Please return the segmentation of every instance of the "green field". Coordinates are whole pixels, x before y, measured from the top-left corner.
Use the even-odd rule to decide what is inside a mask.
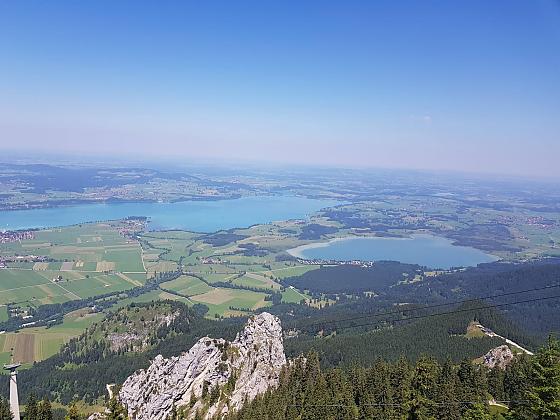
[[[208,316],[221,315],[225,316],[234,315],[240,315],[239,311],[234,309],[230,309],[230,307],[254,310],[263,307],[270,306],[271,302],[264,300],[266,294],[245,290],[220,288],[216,288],[207,293],[191,297],[192,301],[204,304],[209,307],[209,311]]]
[[[125,275],[96,273],[89,273],[74,271],[40,271],[9,269],[2,269],[0,273],[0,304],[14,303],[21,304],[27,303],[35,306],[52,303],[60,303],[70,300],[85,298],[117,291],[129,290],[143,282],[129,278]],[[52,281],[62,275],[62,281]]]
[[[248,273],[240,277],[232,279],[232,283],[238,285],[247,287],[251,287],[270,290],[276,290],[280,289],[280,285],[268,277],[266,277],[260,273]]]
[[[209,286],[204,282],[195,277],[191,276],[184,275],[176,279],[168,282],[166,282],[161,284],[161,288],[174,291],[182,295],[187,296],[191,296],[203,294],[211,291],[213,288]]]
[[[62,324],[48,328],[44,327],[28,328],[18,332],[0,334],[0,363],[5,363],[11,360],[13,354],[13,361],[29,364],[33,362],[42,360],[56,353],[64,343],[67,343],[70,339],[79,335],[88,327],[93,323],[102,319],[104,315],[101,313],[90,314],[88,310],[80,310],[67,314],[64,318]]]
[[[302,299],[310,299],[310,297],[292,288],[286,288],[284,292],[282,292],[282,301],[288,303],[297,303],[301,302]]]
[[[53,262],[33,264],[24,260],[8,264],[14,268],[33,268],[37,270],[63,270],[96,271],[114,270],[128,272],[145,272],[142,262],[140,245],[136,241],[131,241],[118,233],[119,223],[114,223],[86,224],[54,229],[48,229],[35,232],[35,238],[19,242],[0,244],[0,256],[19,256],[23,257],[32,255],[41,256],[57,260]]]
[[[288,277],[297,276],[301,275],[309,271],[314,270],[320,267],[317,265],[299,265],[293,266],[283,267],[263,272],[263,274],[271,275],[276,278],[283,279]]]
[[[140,303],[156,301],[161,300],[170,300],[179,301],[184,303],[189,306],[192,306],[194,302],[189,299],[170,293],[160,290],[154,290],[136,297],[132,298],[126,298],[118,301],[118,303],[111,307],[111,311],[113,311],[126,306],[132,303]]]
[[[34,239],[0,245],[0,255],[9,257],[31,255],[43,256],[49,260],[36,262],[20,259],[10,264],[10,268],[0,270],[0,305],[11,303],[23,308],[92,297],[109,293],[125,291],[142,285],[156,273],[176,271],[181,261],[186,274],[160,285],[161,289],[151,291],[140,296],[122,299],[109,310],[114,310],[133,302],[146,302],[169,299],[183,302],[190,306],[198,302],[209,307],[208,317],[246,315],[257,309],[271,305],[271,301],[265,301],[266,293],[244,289],[213,287],[215,282],[228,282],[236,286],[267,290],[280,290],[279,279],[301,274],[318,266],[296,266],[290,261],[276,261],[274,252],[255,256],[244,255],[240,243],[265,243],[273,248],[279,238],[273,235],[278,226],[256,226],[235,231],[248,239],[216,246],[205,243],[200,234],[180,231],[148,232],[137,242],[119,234],[120,222],[89,224],[37,231]],[[93,321],[104,315],[82,315],[67,315],[62,325],[46,328],[23,328],[20,332],[0,335],[0,362],[9,361],[12,351],[18,360],[27,363],[44,358],[56,352],[62,344],[85,330]],[[297,290],[287,289],[282,294],[284,302],[300,302],[304,297]],[[0,322],[9,316],[6,306],[0,306]]]
[[[101,274],[99,275],[91,276],[88,278],[83,278],[67,282],[63,286],[65,289],[82,298],[92,297],[98,295],[119,291],[125,291],[135,286],[130,282],[122,278],[115,274],[109,274],[107,275]]]
[[[53,303],[57,303],[78,298],[68,291],[51,281],[55,275],[54,273],[45,271],[39,272],[28,270],[18,270],[4,269],[0,271],[0,304],[29,302],[35,305]]]
[[[0,322],[3,322],[7,320],[8,318],[8,310],[7,306],[0,306]]]

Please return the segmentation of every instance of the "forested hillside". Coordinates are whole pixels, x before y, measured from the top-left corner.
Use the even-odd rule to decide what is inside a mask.
[[[341,328],[326,337],[302,333],[298,338],[290,338],[285,341],[286,354],[292,357],[312,350],[319,353],[323,367],[348,366],[354,364],[365,366],[372,364],[379,357],[393,361],[402,356],[413,362],[423,355],[430,355],[442,362],[448,359],[454,362],[458,362],[465,358],[472,359],[479,357],[492,348],[504,343],[502,339],[485,337],[479,338],[470,338],[466,336],[468,324],[475,319],[490,328],[500,331],[508,330],[513,326],[493,309],[480,309],[480,303],[475,303],[454,308],[460,312],[439,316],[432,316],[412,321],[380,321],[377,325],[354,328],[344,328],[344,324],[352,326],[352,322],[340,323]],[[354,321],[355,324],[364,323],[362,319]]]
[[[44,397],[67,404],[76,399],[91,403],[105,396],[107,383],[121,383],[131,374],[138,369],[146,367],[156,355],[162,354],[166,357],[179,354],[189,348],[200,338],[206,335],[220,337],[233,338],[242,324],[241,320],[212,321],[202,318],[184,304],[173,301],[160,301],[158,302],[133,304],[118,311],[99,324],[95,324],[81,336],[65,345],[58,354],[36,364],[30,370],[22,370],[18,376],[20,396],[25,400],[30,393],[40,398]],[[0,376],[3,392],[8,393],[7,376]],[[170,314],[175,314],[169,323],[159,324],[158,320]],[[143,332],[138,325],[148,325]],[[132,327],[130,331],[125,331],[127,324]],[[113,340],[120,336],[122,340]],[[122,347],[114,344],[123,343]]]
[[[403,264],[398,262],[386,261],[376,262],[372,267],[364,267],[352,265],[327,266],[322,267],[318,270],[313,270],[296,277],[291,277],[284,279],[283,284],[294,286],[299,289],[322,293],[340,293],[351,294],[370,291],[384,291],[389,287],[403,281],[410,280],[414,278],[416,274],[421,273],[420,266],[411,264]]]
[[[316,353],[310,353],[304,358],[299,358],[283,372],[278,389],[272,390],[243,407],[240,412],[229,416],[230,420],[320,419],[325,420],[384,419],[455,419],[482,420],[501,417],[491,415],[492,409],[487,402],[493,398],[508,404],[510,408],[509,419],[556,419],[560,417],[560,346],[557,340],[551,340],[537,354],[534,358],[520,357],[503,372],[498,368],[490,370],[474,365],[467,359],[456,366],[448,361],[441,363],[430,357],[420,357],[414,365],[404,358],[392,363],[379,359],[371,367],[355,366],[345,369],[322,370]]]
[[[396,279],[416,275],[418,266],[410,266],[408,276],[402,276],[407,270],[397,263],[380,264],[376,275],[387,280],[378,282],[378,293],[363,293],[373,270],[328,268],[329,275],[319,287],[333,287],[339,273],[345,273],[345,282],[358,288],[359,292],[336,295],[336,300],[321,308],[311,304],[276,304],[265,309],[282,319],[286,357],[293,358],[310,353],[323,370],[320,377],[326,387],[344,385],[356,401],[360,400],[352,386],[358,380],[350,375],[368,378],[378,375],[376,369],[386,373],[389,383],[395,369],[403,369],[412,378],[425,368],[435,373],[434,386],[445,380],[455,383],[466,362],[479,358],[491,349],[505,343],[501,338],[467,334],[467,327],[473,322],[478,323],[534,351],[546,340],[540,332],[546,328],[551,332],[558,329],[558,311],[553,309],[556,301],[536,301],[526,307],[517,305],[493,307],[494,304],[554,294],[560,273],[560,265],[555,263],[523,264],[491,264],[442,276],[424,277],[421,281],[401,282]],[[133,304],[110,313],[105,320],[90,327],[86,333],[66,344],[58,354],[19,373],[20,395],[23,401],[31,394],[67,405],[76,398],[90,404],[104,403],[107,383],[121,383],[137,369],[146,368],[156,355],[173,356],[188,350],[201,336],[233,338],[246,320],[242,318],[215,320],[203,318],[203,308],[190,309],[181,302],[161,301],[151,303]],[[493,397],[506,400],[512,397],[507,384],[508,373],[481,374],[485,369],[472,367]],[[309,366],[300,363],[300,371],[287,371],[279,391],[281,395],[293,386],[292,380],[300,386]],[[491,300],[471,299],[489,292],[493,282],[497,295],[543,287],[540,292],[522,293]],[[519,326],[537,324],[540,315],[550,321],[538,329],[528,330]],[[313,270],[313,276],[301,276],[302,282],[317,278],[325,269]],[[4,394],[8,393],[6,377],[0,377]],[[465,416],[473,407],[455,407]],[[362,412],[363,407],[355,406],[348,413]],[[433,388],[430,395],[440,396],[438,388]],[[485,401],[481,395],[476,394],[477,401]],[[288,282],[301,281],[293,277]],[[518,384],[524,382],[516,376]]]

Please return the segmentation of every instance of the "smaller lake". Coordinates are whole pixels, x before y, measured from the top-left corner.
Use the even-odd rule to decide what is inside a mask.
[[[338,202],[331,200],[321,200],[290,196],[256,196],[229,200],[203,201],[186,201],[171,203],[138,202],[126,203],[89,204],[30,210],[0,211],[0,229],[10,230],[36,228],[44,228],[73,225],[81,223],[121,219],[130,216],[141,216],[150,217],[150,229],[181,229],[198,232],[212,232],[225,229],[247,227],[253,225],[291,219],[303,219],[320,209],[338,204]]]
[[[405,238],[387,238],[383,237],[363,238],[346,238],[336,239],[328,242],[305,245],[287,251],[292,255],[300,258],[309,259],[342,260],[354,260],[373,261],[390,260],[436,268],[447,269],[453,267],[465,267],[498,260],[497,257],[474,248],[453,245],[452,241],[445,238],[424,234],[420,234]]]

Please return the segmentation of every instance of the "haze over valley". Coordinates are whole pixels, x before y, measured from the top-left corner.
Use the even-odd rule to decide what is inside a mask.
[[[560,56],[560,8],[554,0],[441,2],[392,1],[306,2],[69,2],[63,0],[46,3],[5,3],[0,5],[0,361],[0,420],[179,420],[356,420],[361,419],[528,420],[560,419],[560,134]]]

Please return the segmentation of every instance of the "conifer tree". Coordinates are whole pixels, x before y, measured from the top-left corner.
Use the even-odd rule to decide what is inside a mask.
[[[8,400],[7,400],[2,397],[0,397],[0,420],[9,420],[13,418],[10,408]]]
[[[491,420],[492,418],[485,406],[481,403],[476,403],[466,410],[462,418],[464,420]]]
[[[523,354],[516,357],[512,363],[506,369],[504,377],[504,389],[505,399],[511,401],[509,405],[510,410],[506,417],[512,419],[517,419],[532,418],[531,410],[527,401],[527,395],[532,385],[532,366],[531,361],[527,355]]]
[[[37,420],[38,418],[38,404],[37,399],[34,394],[30,394],[27,400],[26,408],[25,413],[25,419],[28,420]]]
[[[126,420],[128,417],[125,409],[121,403],[117,400],[114,395],[109,402],[108,408],[109,412],[106,418],[108,420]]]
[[[326,374],[327,385],[329,390],[330,400],[330,404],[335,408],[331,411],[333,419],[349,420],[357,418],[358,414],[358,409],[355,405],[350,385],[349,385],[340,369],[333,369]]]
[[[436,400],[438,404],[436,405],[437,418],[449,420],[459,420],[461,417],[460,397],[459,393],[461,385],[450,360],[447,360],[442,366],[437,385]]]
[[[417,361],[412,384],[413,392],[413,398],[411,406],[410,416],[414,419],[420,419],[429,418],[434,416],[436,407],[434,403],[435,392],[440,369],[438,363],[432,358],[423,356]]]
[[[496,400],[506,400],[504,387],[505,371],[501,368],[496,366],[496,367],[490,370],[487,376],[488,387],[488,391],[492,397]]]
[[[53,420],[52,406],[48,398],[45,397],[38,405],[38,407],[37,420]]]
[[[69,409],[65,417],[65,420],[80,420],[82,417],[79,412],[78,410],[75,402],[71,402]]]
[[[527,393],[527,399],[529,400],[530,410],[537,418],[545,420],[556,420],[560,419],[560,345],[559,341],[549,336],[548,343],[537,352],[532,362],[532,381],[533,385]]]
[[[401,357],[394,366],[391,373],[391,385],[394,390],[393,400],[395,404],[395,418],[404,420],[408,418],[408,414],[411,409],[412,391],[412,377],[413,375],[412,368],[406,358]]]

